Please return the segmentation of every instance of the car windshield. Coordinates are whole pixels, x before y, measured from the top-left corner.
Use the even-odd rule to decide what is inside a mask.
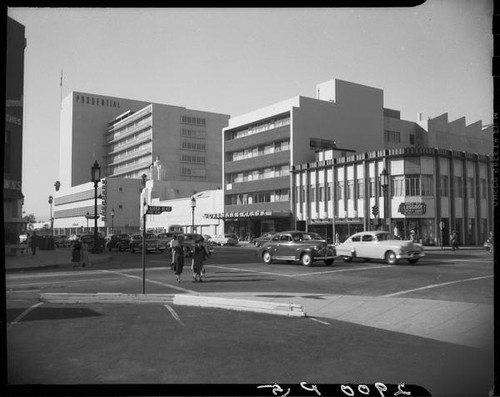
[[[121,234],[113,236],[113,238],[120,239],[126,238],[130,237],[126,234]]]
[[[390,233],[381,233],[377,235],[377,240],[379,241],[394,240],[398,240],[397,237]]]

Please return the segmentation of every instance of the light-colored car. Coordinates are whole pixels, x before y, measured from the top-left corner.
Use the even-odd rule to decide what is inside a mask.
[[[390,264],[396,264],[402,259],[407,259],[411,264],[415,263],[425,255],[422,245],[406,240],[401,240],[389,232],[385,231],[366,231],[356,233],[351,236],[341,244],[336,247],[337,255],[342,257],[344,261],[349,262],[354,258],[383,260]]]
[[[217,235],[213,237],[212,237],[211,241],[212,243],[220,246],[225,245],[229,245],[234,246],[238,244],[238,240],[236,236],[233,234],[226,234],[222,235]]]
[[[266,242],[258,249],[257,253],[258,257],[262,258],[265,263],[270,264],[276,260],[282,260],[290,262],[299,261],[305,266],[310,266],[316,261],[323,261],[328,266],[333,264],[335,257],[335,249],[332,245],[328,245],[323,237],[315,233],[299,231],[287,231],[274,234],[270,240]]]

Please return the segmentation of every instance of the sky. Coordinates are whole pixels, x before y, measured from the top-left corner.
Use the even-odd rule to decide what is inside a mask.
[[[382,89],[384,93],[384,106],[401,112],[401,119],[415,121],[419,112],[426,118],[448,113],[449,122],[465,116],[467,125],[482,120],[484,126],[493,123],[493,84],[491,67],[493,52],[492,19],[493,0],[429,0],[417,7],[379,8],[52,8],[10,7],[6,14],[24,26],[26,39],[24,79],[23,176],[24,212],[35,215],[37,221],[46,221],[50,215],[48,196],[54,193],[54,184],[59,178],[59,123],[61,99],[75,91],[147,101],[236,116],[297,96],[315,97],[315,85],[332,79],[345,80]]]

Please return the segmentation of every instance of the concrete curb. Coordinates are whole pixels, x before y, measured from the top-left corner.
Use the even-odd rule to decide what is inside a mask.
[[[46,303],[64,303],[68,304],[83,303],[158,303],[163,304],[168,303],[177,305],[218,308],[231,310],[264,313],[294,317],[304,317],[307,315],[303,310],[303,306],[299,304],[283,303],[223,298],[218,297],[202,296],[179,294],[175,295],[169,294],[137,294],[103,293],[90,294],[80,293],[42,293],[39,300]]]
[[[220,308],[241,311],[248,311],[288,316],[304,317],[306,314],[303,310],[303,306],[299,304],[283,303],[235,299],[215,297],[200,296],[179,294],[174,296],[174,299],[173,303],[177,305]]]

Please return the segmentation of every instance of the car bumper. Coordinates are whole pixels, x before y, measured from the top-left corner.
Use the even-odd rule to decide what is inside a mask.
[[[324,260],[335,259],[336,256],[332,255],[328,255],[330,256],[314,256],[314,260]]]
[[[409,252],[411,253],[401,253],[396,255],[396,258],[399,259],[419,259],[425,256],[425,253],[421,252],[422,253],[413,253]]]

